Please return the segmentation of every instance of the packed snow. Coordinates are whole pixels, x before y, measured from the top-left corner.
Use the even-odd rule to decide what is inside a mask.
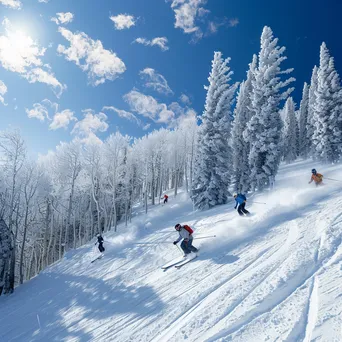
[[[249,217],[239,217],[234,208],[234,201],[207,211],[193,211],[192,203],[184,192],[174,198],[170,192],[169,204],[152,206],[146,215],[141,207],[135,207],[135,216],[128,228],[120,224],[118,233],[110,232],[104,236],[106,250],[103,258],[91,263],[99,254],[95,242],[67,253],[63,260],[49,267],[32,280],[17,288],[14,294],[0,298],[0,341],[155,341],[244,341],[328,341],[342,341],[342,283],[341,279],[342,261],[342,169],[341,165],[325,166],[306,161],[300,161],[290,165],[283,165],[277,177],[274,190],[248,197],[247,208],[253,214]],[[198,257],[179,269],[172,267],[164,272],[160,267],[181,256],[179,249],[171,243],[178,237],[173,227],[178,222],[188,224],[194,228],[194,245],[200,249]],[[312,166],[324,175],[341,181],[324,180],[325,185],[320,187],[308,183]],[[217,238],[201,238],[213,235]]]

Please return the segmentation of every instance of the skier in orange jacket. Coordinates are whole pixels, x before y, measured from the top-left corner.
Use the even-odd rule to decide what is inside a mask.
[[[316,169],[312,169],[312,173],[311,180],[310,179],[309,184],[313,182],[314,181],[316,185],[316,186],[321,185],[323,184],[322,179],[323,181],[323,175],[319,173],[317,173]]]

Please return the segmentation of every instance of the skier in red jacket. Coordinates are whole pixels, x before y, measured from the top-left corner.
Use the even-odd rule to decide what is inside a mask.
[[[175,245],[180,241],[183,239],[182,244],[181,242],[181,247],[185,254],[186,255],[190,254],[192,252],[198,252],[198,249],[192,245],[193,239],[193,230],[187,225],[183,225],[183,226],[179,224],[179,223],[175,225],[175,229],[179,232],[179,238],[172,243]]]
[[[165,193],[164,198],[164,203],[165,205],[168,201],[168,197]]]

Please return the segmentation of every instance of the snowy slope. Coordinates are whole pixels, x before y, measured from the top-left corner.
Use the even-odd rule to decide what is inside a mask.
[[[192,212],[192,204],[182,193],[175,200],[172,196],[168,205],[153,207],[147,215],[141,213],[135,217],[128,231],[122,226],[120,234],[110,233],[105,237],[106,254],[103,259],[90,263],[99,253],[92,244],[67,254],[63,261],[47,269],[34,279],[17,289],[13,295],[0,298],[0,341],[232,341],[330,341],[342,341],[342,246],[342,182],[327,181],[324,187],[317,188],[307,184],[312,166],[311,162],[299,162],[282,168],[277,178],[275,191],[251,197],[247,207],[254,214],[248,218],[240,218],[233,209],[234,203],[205,212]],[[164,272],[159,267],[181,254],[172,242],[177,236],[172,226],[178,222],[187,223],[195,228],[195,236],[216,234],[218,238],[194,240],[194,245],[201,248],[198,258],[179,270],[172,268]],[[342,179],[342,166],[320,167],[314,166],[327,177]],[[253,204],[253,200],[267,203],[267,205]]]

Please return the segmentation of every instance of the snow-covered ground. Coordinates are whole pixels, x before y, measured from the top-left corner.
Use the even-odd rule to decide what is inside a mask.
[[[250,197],[247,207],[254,215],[241,219],[233,209],[233,202],[206,212],[193,212],[191,203],[182,192],[176,199],[171,196],[168,205],[152,207],[148,214],[138,213],[127,230],[121,225],[118,234],[111,232],[105,236],[106,253],[103,259],[90,263],[98,254],[95,245],[88,245],[68,253],[62,261],[48,268],[38,276],[17,289],[13,295],[0,298],[0,341],[156,341],[239,341],[243,342],[276,341],[342,341],[342,182],[325,181],[326,185],[318,188],[308,182],[313,164],[309,162],[298,162],[281,168],[274,191]],[[195,230],[195,236],[216,234],[216,238],[194,240],[194,245],[200,248],[199,257],[180,269],[171,268],[163,272],[160,267],[181,254],[172,242],[178,236],[173,228],[177,222],[190,224]],[[317,167],[324,176],[342,180],[342,165]],[[253,201],[267,202],[267,205],[253,203]]]

